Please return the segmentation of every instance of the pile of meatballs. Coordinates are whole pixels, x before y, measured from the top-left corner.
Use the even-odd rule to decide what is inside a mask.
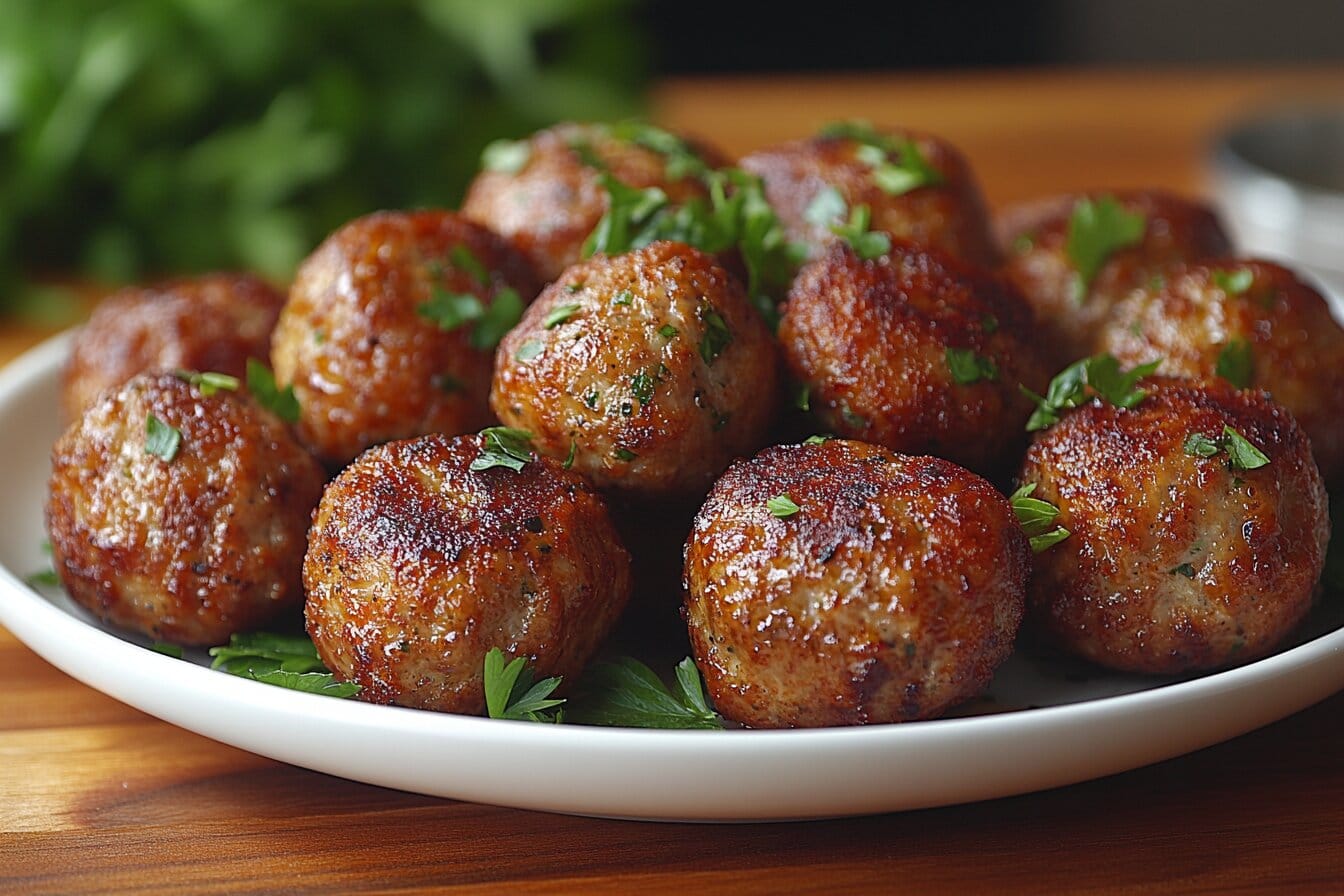
[[[1320,293],[1280,265],[1236,256],[1216,217],[1201,203],[1156,191],[1103,192],[1031,202],[990,217],[964,157],[930,134],[849,123],[730,162],[711,146],[646,125],[564,124],[489,149],[459,211],[381,211],[341,226],[303,262],[286,294],[249,275],[214,275],[124,291],[106,300],[75,338],[62,383],[69,428],[54,447],[46,517],[57,573],[71,597],[108,622],[162,641],[207,646],[302,613],[321,660],[366,701],[475,715],[484,712],[483,659],[492,648],[526,659],[534,675],[578,679],[622,618],[649,612],[671,577],[691,649],[717,713],[745,727],[816,727],[928,719],[982,693],[1021,637],[1114,670],[1173,675],[1243,664],[1273,651],[1306,615],[1318,592],[1329,533],[1326,487],[1344,473],[1344,335]],[[249,386],[249,365],[273,370],[274,383]]]

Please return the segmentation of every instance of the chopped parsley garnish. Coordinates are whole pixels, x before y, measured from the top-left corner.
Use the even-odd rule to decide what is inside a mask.
[[[992,382],[998,380],[998,368],[993,360],[976,354],[974,350],[948,347],[945,353],[946,364],[953,379],[959,385],[970,385],[983,380]]]
[[[1251,270],[1244,268],[1240,268],[1233,270],[1213,270],[1211,277],[1214,285],[1229,296],[1243,294],[1253,283],[1254,275]]]
[[[1196,572],[1192,564],[1185,562],[1171,569],[1167,572],[1172,575],[1180,575],[1190,579],[1194,578]]]
[[[527,340],[519,347],[514,356],[517,361],[526,362],[534,359],[544,351],[544,347],[542,343],[536,340]]]
[[[847,202],[837,188],[828,185],[819,190],[809,204],[804,212],[804,218],[811,224],[821,227],[829,227],[844,221],[848,210]]]
[[[670,324],[664,324],[658,331],[661,336],[666,339],[671,339],[676,337],[679,333],[679,329]]]
[[[835,436],[827,434],[816,434],[807,438],[803,443],[805,445],[819,445],[835,439]]]
[[[471,462],[469,469],[474,472],[484,471],[495,467],[504,467],[519,473],[526,464],[534,459],[535,455],[531,444],[532,434],[526,430],[504,427],[490,427],[479,432],[483,442],[479,456]]]
[[[674,688],[669,690],[654,672],[642,663],[629,657],[622,657],[611,661],[594,664],[579,681],[576,695],[569,705],[567,721],[592,725],[665,729],[721,729],[723,725],[708,703],[698,669],[689,657],[676,666]]]
[[[909,138],[880,132],[869,121],[851,120],[828,123],[819,132],[819,137],[849,139],[864,144],[856,153],[856,158],[873,169],[873,178],[878,187],[890,195],[899,195],[923,186],[943,183],[943,174],[928,162],[917,144]]]
[[[562,468],[567,470],[571,469],[577,456],[578,449],[578,445],[576,440],[572,438],[569,452],[566,458],[562,464]]]
[[[638,455],[632,451],[623,447],[615,449],[614,455],[621,461],[628,462],[635,460]]]
[[[613,137],[637,144],[664,156],[666,160],[665,175],[670,180],[679,180],[690,177],[703,177],[709,174],[710,168],[686,140],[670,132],[645,122],[631,120],[611,125],[609,131]]]
[[[794,406],[801,411],[810,411],[810,384],[804,384],[799,387],[794,400]]]
[[[543,325],[545,329],[552,329],[572,317],[582,307],[580,303],[567,303],[555,307],[543,318]]]
[[[489,272],[482,261],[464,244],[456,244],[450,252],[450,259],[454,266],[466,273],[483,286],[488,285],[490,278]]]
[[[220,391],[236,391],[241,383],[237,377],[216,372],[198,372],[186,370],[178,370],[175,375],[198,389],[202,396],[210,397]]]
[[[524,308],[523,302],[517,291],[512,288],[505,288],[496,293],[471,333],[470,341],[472,346],[478,350],[490,350],[495,348],[509,330],[516,326],[522,316]]]
[[[1084,295],[1102,266],[1114,252],[1137,244],[1142,241],[1146,228],[1146,217],[1141,213],[1127,212],[1114,196],[1104,195],[1094,200],[1085,197],[1077,202],[1068,223],[1066,253],[1079,277]]]
[[[529,161],[531,150],[528,140],[519,140],[497,139],[486,145],[481,154],[481,165],[486,170],[510,174],[518,173]]]
[[[488,716],[494,719],[541,722],[559,722],[562,714],[557,709],[566,701],[550,697],[562,680],[558,676],[535,681],[524,657],[516,657],[506,664],[503,652],[498,648],[493,648],[485,655],[483,679]]]
[[[633,375],[631,382],[631,392],[641,405],[647,405],[652,398],[659,382],[662,378],[655,373],[642,370]]]
[[[1056,506],[1046,501],[1031,497],[1037,487],[1037,483],[1028,483],[1016,490],[1010,497],[1010,503],[1034,553],[1040,553],[1069,537],[1070,533],[1065,527],[1053,525],[1060,512]]]
[[[788,494],[781,493],[768,499],[765,503],[767,508],[772,515],[781,519],[789,517],[799,512],[801,508]]]
[[[633,293],[628,290],[622,290],[614,295],[612,299],[612,304],[628,306],[632,304],[633,298]]]
[[[1226,380],[1237,389],[1248,388],[1253,378],[1253,357],[1250,345],[1245,339],[1234,339],[1228,341],[1221,350],[1217,358],[1215,371],[1218,376]]]
[[[265,364],[254,358],[249,358],[246,365],[246,380],[248,391],[259,404],[287,423],[294,424],[298,422],[300,415],[300,406],[292,385],[279,389],[272,371]]]
[[[1148,395],[1147,391],[1136,386],[1138,382],[1155,371],[1160,364],[1160,360],[1137,366],[1128,371],[1122,371],[1117,360],[1109,354],[1101,354],[1075,362],[1053,378],[1044,398],[1022,387],[1023,392],[1038,403],[1027,424],[1027,431],[1041,430],[1058,422],[1062,411],[1080,406],[1095,396],[1117,407],[1128,409],[1135,407]]]
[[[182,659],[184,655],[183,649],[180,645],[159,641],[151,643],[149,650],[177,659]]]
[[[1220,450],[1227,452],[1230,469],[1244,471],[1257,469],[1266,465],[1270,462],[1269,458],[1246,438],[1230,426],[1225,424],[1219,437],[1213,438],[1198,432],[1190,434],[1184,442],[1183,451],[1188,456],[1207,458],[1214,457]]]
[[[888,253],[891,248],[891,238],[886,232],[869,230],[872,210],[865,204],[861,204],[850,210],[849,219],[845,224],[834,224],[828,229],[847,242],[861,260],[872,260]]]
[[[55,571],[51,569],[37,571],[25,577],[24,581],[31,587],[59,587],[61,584],[59,577]]]
[[[311,693],[344,698],[353,696],[361,690],[358,684],[338,681],[322,663],[311,640],[305,636],[258,632],[232,635],[228,645],[211,648],[208,653],[214,658],[211,668],[265,683]]]
[[[426,301],[418,305],[416,311],[419,316],[434,323],[442,331],[449,332],[457,329],[467,323],[477,321],[484,315],[484,305],[478,297],[470,293],[454,293],[436,286],[431,289],[431,297]]]
[[[609,174],[603,172],[598,180],[609,196],[608,209],[584,243],[582,250],[583,258],[600,252],[610,256],[622,254],[647,245],[660,237],[659,226],[662,218],[657,214],[668,205],[668,196],[658,187],[639,189],[631,187]]]
[[[153,414],[149,413],[146,420],[146,434],[145,451],[160,458],[166,462],[171,462],[178,454],[182,440],[182,435],[179,430],[165,423]]]
[[[732,335],[722,315],[710,304],[701,304],[698,310],[698,316],[705,329],[699,345],[699,353],[706,364],[711,364],[726,348],[732,341]]]

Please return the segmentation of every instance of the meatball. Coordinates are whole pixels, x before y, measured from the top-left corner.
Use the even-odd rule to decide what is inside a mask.
[[[73,420],[105,390],[122,384],[137,374],[178,370],[211,371],[243,378],[248,358],[268,358],[271,335],[285,296],[261,279],[247,274],[216,274],[168,282],[157,286],[126,288],[103,301],[75,336],[62,375],[62,404],[68,419]]]
[[[1049,374],[1039,356],[1030,308],[1009,284],[940,252],[897,241],[886,256],[865,261],[841,243],[802,269],[789,294],[778,334],[791,375],[802,385],[805,401],[826,431],[874,442],[904,453],[940,455],[986,475],[1015,467],[1025,444],[1024,426],[1033,407],[1018,385],[1039,391]]]
[[[696,158],[708,168],[722,168],[727,162],[715,149],[636,122],[616,125],[565,123],[536,133],[519,146],[520,154],[509,164],[481,171],[470,186],[462,206],[462,214],[513,240],[530,259],[545,282],[554,281],[569,266],[579,261],[583,244],[609,207],[609,197],[600,180],[604,173],[633,188],[660,187],[675,205],[696,197],[709,198],[705,185],[696,176]]]
[[[372,444],[436,431],[451,434],[473,431],[491,422],[487,401],[494,348],[503,332],[513,325],[538,287],[527,261],[496,235],[449,211],[381,212],[350,222],[330,236],[300,267],[274,334],[272,357],[278,383],[292,384],[301,409],[298,431],[301,439],[327,464],[340,467]]]
[[[528,659],[535,676],[577,676],[611,628],[630,594],[630,562],[600,496],[580,477],[550,459],[533,457],[516,470],[502,466],[480,468],[492,451],[492,429],[480,435],[423,437],[385,444],[367,451],[330,484],[315,514],[304,570],[307,628],[323,661],[342,679],[360,683],[362,700],[443,711],[480,714],[485,709],[483,662],[491,648]]]
[[[837,440],[771,448],[728,469],[697,516],[685,553],[686,615],[694,653],[718,712],[751,727],[815,727],[927,719],[983,691],[1011,650],[1023,611],[1031,553],[1007,500],[985,480],[941,458],[903,456],[872,444]]]
[[[1256,659],[1272,651],[1307,612],[1321,572],[1329,528],[1325,492],[1306,437],[1289,413],[1258,392],[1235,390],[1224,382],[1153,378],[1143,382],[1150,394],[1130,411],[1093,400],[1039,435],[1029,450],[1020,478],[1033,497],[1058,507],[1057,521],[1070,535],[1036,556],[1029,614],[1043,633],[1070,651],[1110,668],[1163,675],[1211,669]]]
[[[1223,256],[1230,252],[1230,243],[1213,212],[1204,204],[1158,191],[1131,191],[1118,193],[1060,197],[1009,208],[1002,216],[998,227],[1009,257],[1002,271],[1017,285],[1034,308],[1044,331],[1043,343],[1052,347],[1057,368],[1094,353],[1099,330],[1112,307],[1132,290],[1162,275],[1167,267],[1182,262]]]
[[[615,258],[600,256],[570,268],[546,289],[500,346],[491,395],[492,406],[502,422],[532,433],[538,452],[564,461],[602,488],[626,497],[698,500],[732,459],[762,446],[774,414],[778,364],[774,339],[738,283],[706,253],[680,243],[660,242]]]
[[[1101,330],[1100,347],[1129,366],[1161,359],[1157,373],[1197,378],[1224,377],[1235,386],[1263,389],[1294,416],[1310,439],[1315,459],[1326,481],[1339,481],[1344,468],[1344,334],[1321,294],[1281,266],[1261,261],[1230,261],[1223,264],[1196,264],[1173,269],[1161,281],[1135,291],[1117,306]]]
[[[103,394],[54,444],[46,519],[56,571],[70,596],[103,620],[159,640],[191,645],[215,645],[303,603],[300,574],[310,513],[322,494],[323,471],[296,441],[286,425],[240,393],[204,388],[172,374],[143,374]]]
[[[865,204],[871,211],[871,228],[923,245],[936,247],[978,265],[993,266],[999,260],[981,193],[967,162],[955,148],[937,137],[901,130],[876,130],[859,124],[837,126],[822,135],[755,152],[740,160],[741,168],[763,178],[766,196],[783,223],[789,239],[806,245],[810,259],[821,255],[836,238],[830,227],[846,220],[852,208]]]

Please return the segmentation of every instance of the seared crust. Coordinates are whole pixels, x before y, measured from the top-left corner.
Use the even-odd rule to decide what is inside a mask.
[[[1196,378],[1213,378],[1218,374],[1220,357],[1236,342],[1249,347],[1251,376],[1246,386],[1265,391],[1290,412],[1310,438],[1315,459],[1327,482],[1338,481],[1344,470],[1344,333],[1322,295],[1286,268],[1264,261],[1230,261],[1179,267],[1170,271],[1158,285],[1138,289],[1116,307],[1101,331],[1100,347],[1128,366],[1161,359],[1157,373]],[[1248,275],[1251,279],[1244,289],[1228,291],[1229,281]]]
[[[980,693],[1009,653],[1022,615],[1030,557],[1028,544],[1006,500],[988,482],[947,461],[930,457],[905,457],[871,444],[840,441],[776,447],[733,465],[718,482],[696,519],[685,553],[686,614],[695,656],[719,713],[752,727],[810,727],[903,721],[937,716],[953,705]],[[784,493],[801,507],[791,517],[775,518],[765,502]]]
[[[690,175],[669,178],[666,156],[636,143],[614,136],[608,125],[566,123],[534,133],[529,139],[527,160],[518,172],[481,171],[472,182],[461,207],[463,215],[511,239],[529,258],[544,282],[556,280],[567,267],[580,261],[582,245],[608,208],[609,198],[599,179],[604,170],[631,188],[661,187],[673,203],[680,204],[695,196],[709,197],[704,184]],[[719,152],[693,140],[690,145],[712,169],[727,164]]]
[[[322,493],[323,472],[281,422],[240,393],[221,391],[208,397],[175,375],[140,375],[98,399],[54,445],[46,517],[56,571],[71,597],[104,620],[160,640],[192,645],[224,644],[231,634],[256,628],[281,611],[302,604],[300,573],[309,515]],[[180,450],[170,462],[146,451],[146,421],[151,414],[181,432]]]
[[[837,137],[818,137],[790,142],[753,153],[740,160],[740,167],[763,178],[767,199],[777,212],[790,240],[807,245],[809,258],[818,258],[837,237],[824,222],[808,221],[807,209],[825,187],[835,187],[850,209],[866,203],[872,212],[870,227],[922,245],[935,247],[978,265],[992,267],[999,261],[981,191],[964,157],[947,142],[930,135],[898,129],[883,130],[882,135],[913,141],[928,164],[941,174],[941,184],[922,186],[894,196],[886,192],[873,180],[873,167],[856,156],[865,145],[856,139]]]
[[[361,684],[360,699],[457,713],[481,713],[485,708],[482,674],[485,653],[497,646],[509,657],[526,656],[536,677],[578,675],[612,626],[630,595],[630,562],[601,499],[585,481],[549,459],[534,459],[517,472],[499,467],[476,472],[469,467],[480,455],[484,439],[473,435],[451,438],[436,435],[382,445],[366,452],[330,484],[315,514],[304,568],[307,628],[324,662],[342,679]]]
[[[1114,305],[1127,295],[1177,263],[1224,256],[1232,250],[1230,242],[1213,211],[1205,204],[1156,190],[1140,190],[1054,197],[1008,208],[1001,215],[997,227],[1007,258],[1002,272],[1015,283],[1033,307],[1044,331],[1043,343],[1055,348],[1054,366],[1060,367],[1094,353],[1100,327]],[[1141,243],[1113,252],[1100,268],[1085,294],[1079,295],[1077,272],[1067,253],[1069,222],[1077,203],[1084,198],[1098,199],[1105,195],[1114,196],[1125,211],[1145,215],[1146,227]]]
[[[420,309],[437,295],[470,294],[489,306],[506,288],[517,291],[524,303],[531,300],[538,287],[527,261],[496,235],[450,211],[379,212],[350,222],[332,234],[300,267],[274,335],[272,358],[278,383],[293,385],[301,410],[299,436],[328,466],[342,466],[365,448],[384,441],[435,432],[454,434],[478,429],[491,421],[487,400],[493,351],[471,346],[471,321],[446,331]],[[486,271],[486,277],[461,255],[462,246]]]
[[[611,258],[600,256],[570,268],[542,294],[500,346],[491,396],[492,407],[505,424],[531,432],[538,451],[563,461],[573,452],[572,466],[603,489],[634,497],[699,499],[732,459],[762,446],[776,406],[778,363],[775,342],[738,282],[705,253],[680,243],[658,242],[643,249]]]
[[[1064,647],[1099,664],[1127,671],[1172,674],[1243,663],[1270,653],[1306,614],[1321,573],[1329,529],[1326,495],[1306,438],[1290,415],[1259,392],[1234,390],[1225,383],[1155,378],[1143,382],[1151,394],[1131,411],[1095,401],[1067,414],[1061,422],[1040,434],[1028,453],[1021,482],[1037,484],[1032,496],[1055,504],[1070,537],[1036,556],[1029,608],[1033,621]],[[1233,428],[1269,457],[1269,464],[1253,470],[1231,469],[1226,449],[1208,458],[1187,454],[1183,447],[1193,432],[1220,440],[1225,425]]]
[[[217,372],[242,378],[249,357],[265,360],[269,355],[271,334],[284,301],[283,294],[254,275],[223,273],[167,282],[156,286],[126,288],[102,301],[74,338],[62,375],[62,404],[67,419],[74,420],[106,389],[120,385],[139,373],[185,370]]]
[[[987,475],[1016,465],[1025,444],[1024,427],[1033,407],[1018,385],[1040,392],[1049,376],[1039,356],[1030,309],[1009,284],[940,252],[897,241],[888,255],[865,262],[844,244],[833,245],[824,257],[805,266],[791,288],[778,334],[792,377],[808,388],[808,403],[825,431],[878,443],[900,452],[943,456]],[[956,382],[949,367],[948,351],[969,351],[995,365],[995,377],[965,384]]]

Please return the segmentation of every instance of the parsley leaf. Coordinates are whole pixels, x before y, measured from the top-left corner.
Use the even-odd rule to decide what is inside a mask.
[[[714,307],[708,304],[701,304],[698,310],[698,316],[705,329],[699,344],[699,353],[706,364],[710,364],[731,344],[733,337],[723,317]]]
[[[1041,430],[1058,422],[1062,411],[1080,406],[1094,396],[1118,407],[1129,409],[1138,405],[1148,394],[1146,390],[1137,387],[1138,382],[1155,371],[1160,364],[1160,360],[1137,366],[1128,371],[1122,371],[1117,360],[1109,354],[1101,354],[1072,363],[1052,380],[1044,398],[1022,387],[1023,392],[1038,403],[1027,424],[1027,431]]]
[[[486,170],[514,174],[521,170],[528,163],[532,148],[527,140],[496,139],[485,146],[481,156],[481,166]]]
[[[528,339],[524,342],[514,354],[516,360],[523,362],[531,361],[540,355],[544,350],[544,346],[540,341]]]
[[[666,729],[719,729],[724,727],[709,705],[698,669],[689,657],[677,665],[674,689],[670,690],[646,665],[628,657],[622,657],[611,661],[598,663],[588,670],[578,684],[579,692],[570,705],[569,721],[593,725]]]
[[[977,355],[974,350],[948,347],[945,352],[946,363],[953,380],[959,385],[969,385],[984,380],[992,382],[998,380],[998,368],[993,360]]]
[[[1266,465],[1270,462],[1269,458],[1253,444],[1229,425],[1225,424],[1219,437],[1213,438],[1198,432],[1189,434],[1183,445],[1183,450],[1186,455],[1195,457],[1208,458],[1212,457],[1220,451],[1227,451],[1230,469],[1246,471],[1257,469]]]
[[[433,323],[443,332],[452,332],[467,323],[479,320],[484,314],[484,305],[478,297],[470,293],[454,293],[436,286],[431,289],[430,299],[418,305],[416,311],[419,316]]]
[[[215,372],[199,372],[181,369],[176,372],[176,376],[198,389],[203,397],[211,397],[219,391],[236,391],[240,384],[237,377]]]
[[[621,461],[628,462],[635,460],[638,456],[635,452],[623,447],[619,447],[614,452],[614,456]]]
[[[835,436],[827,434],[816,434],[808,437],[803,443],[805,445],[819,445],[835,439]]]
[[[531,444],[532,434],[525,430],[500,426],[485,429],[480,432],[483,443],[478,457],[470,464],[469,469],[475,473],[497,467],[504,467],[519,473],[526,464],[536,458]]]
[[[155,652],[177,659],[182,659],[184,655],[184,650],[180,645],[164,642],[156,641],[151,644],[149,649]]]
[[[1239,268],[1230,271],[1218,269],[1212,272],[1211,278],[1215,286],[1229,296],[1242,294],[1252,285],[1254,278],[1253,272],[1245,268]]]
[[[650,373],[644,370],[640,370],[631,378],[631,392],[641,405],[647,405],[653,397],[657,385],[662,379],[655,373]]]
[[[300,416],[300,406],[292,385],[280,389],[270,368],[254,358],[249,358],[246,365],[246,381],[248,390],[258,403],[284,421],[291,424],[297,423]]]
[[[787,494],[782,493],[768,499],[765,503],[767,508],[772,515],[778,518],[787,518],[799,512],[802,508]]]
[[[657,187],[638,189],[629,186],[605,172],[599,176],[599,182],[609,195],[608,209],[583,244],[582,254],[585,258],[599,252],[610,256],[622,254],[649,244],[658,237],[659,214],[669,202],[667,195]]]
[[[891,248],[891,238],[887,233],[879,231],[870,231],[871,209],[865,204],[861,204],[851,209],[847,223],[840,225],[831,225],[829,229],[838,236],[845,240],[862,260],[872,260],[888,253]]]
[[[485,655],[483,681],[489,718],[539,722],[559,722],[562,714],[552,711],[563,704],[565,700],[549,697],[561,683],[560,676],[535,681],[524,657],[514,657],[506,666],[503,652],[496,646]]]
[[[166,462],[171,462],[177,455],[180,449],[182,438],[181,431],[165,423],[153,414],[149,413],[146,420],[146,434],[145,451],[160,458]]]
[[[578,446],[576,439],[572,438],[570,449],[568,455],[562,464],[562,468],[567,470],[571,469],[577,456]]]
[[[1114,196],[1106,195],[1096,199],[1084,198],[1077,202],[1068,223],[1066,253],[1078,275],[1085,293],[1103,264],[1115,251],[1135,245],[1142,241],[1146,228],[1146,218],[1142,213],[1128,213]]]
[[[1040,553],[1069,537],[1071,532],[1062,526],[1051,528],[1059,514],[1058,507],[1046,501],[1030,497],[1037,487],[1037,483],[1028,483],[1016,490],[1010,497],[1010,503],[1034,553]]]
[[[543,327],[546,329],[552,329],[567,320],[580,310],[582,306],[581,303],[568,303],[554,307],[543,319]]]
[[[610,125],[609,132],[616,138],[640,145],[665,157],[665,175],[670,180],[679,180],[690,177],[704,177],[710,172],[709,167],[687,141],[675,134],[642,121],[632,120]]]
[[[29,575],[24,579],[25,583],[31,587],[60,587],[61,582],[56,572],[52,569],[40,570]]]
[[[1217,454],[1220,449],[1220,445],[1218,441],[1196,432],[1189,435],[1186,439],[1183,446],[1183,452],[1189,456],[1207,458]]]
[[[1253,357],[1250,345],[1246,340],[1234,338],[1228,341],[1221,350],[1217,358],[1215,372],[1217,376],[1221,377],[1238,389],[1246,389],[1253,379]]]
[[[489,285],[490,276],[489,272],[482,261],[475,255],[467,245],[459,243],[453,247],[450,253],[450,259],[454,266],[465,272],[483,286]]]
[[[828,185],[819,190],[810,202],[804,213],[805,220],[814,225],[826,227],[843,222],[848,212],[848,205],[840,192],[836,187]]]
[[[228,645],[210,648],[209,653],[214,658],[211,668],[265,683],[302,691],[338,697],[349,697],[359,692],[359,684],[338,681],[322,663],[311,640],[305,636],[256,632],[232,635]]]
[[[482,351],[494,349],[509,330],[516,326],[522,316],[524,309],[523,301],[517,291],[512,288],[505,288],[496,293],[471,333],[470,340],[472,347]]]

